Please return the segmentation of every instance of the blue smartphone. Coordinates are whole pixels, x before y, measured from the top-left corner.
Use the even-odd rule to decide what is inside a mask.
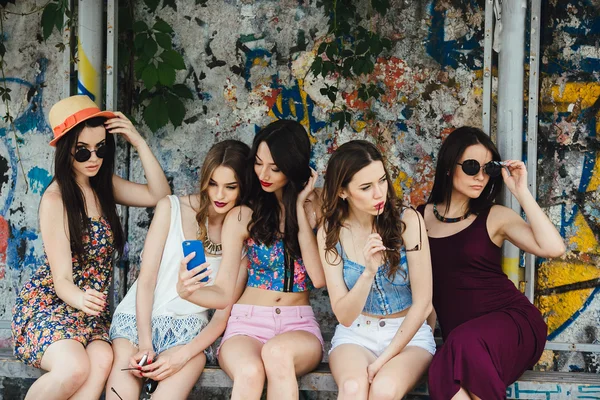
[[[195,256],[191,259],[187,265],[187,270],[191,270],[196,267],[206,262],[206,259],[203,246],[203,242],[199,240],[187,240],[182,242],[184,257],[195,251]],[[202,279],[201,278],[201,282],[207,282],[210,277],[206,277]],[[202,273],[206,271],[206,269],[199,272]]]

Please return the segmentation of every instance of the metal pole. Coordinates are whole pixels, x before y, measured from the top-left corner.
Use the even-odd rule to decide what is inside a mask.
[[[484,58],[483,81],[483,106],[482,123],[484,132],[489,135],[491,134],[491,103],[492,81],[492,57],[493,23],[494,0],[486,0],[485,5],[485,23],[484,46]]]
[[[502,17],[501,50],[499,54],[498,113],[498,148],[503,159],[516,159],[521,160],[523,156],[522,148],[523,142],[523,123],[524,49],[526,0],[503,0],[502,5]],[[503,270],[517,287],[519,284],[519,248],[506,241],[503,248]],[[504,186],[501,197],[502,203],[520,214],[520,204]]]
[[[78,49],[78,93],[87,95],[98,104],[102,108],[102,91],[103,41],[104,34],[103,27],[103,1],[97,0],[79,0]]]
[[[65,25],[63,28],[63,32],[62,36],[65,47],[63,54],[63,68],[62,73],[63,81],[63,85],[62,89],[63,93],[61,98],[65,98],[71,96],[71,75],[72,69],[71,54],[72,50],[71,43],[72,37],[71,29],[69,25]],[[72,0],[69,0],[67,5],[70,11],[73,12],[73,4]]]
[[[528,187],[531,193],[537,198],[537,144],[538,122],[539,84],[539,70],[540,36],[541,0],[532,0],[531,5],[530,38],[529,75],[529,95],[528,118],[527,151],[527,155]],[[527,252],[525,267],[525,294],[529,300],[533,303],[535,286],[535,256]]]

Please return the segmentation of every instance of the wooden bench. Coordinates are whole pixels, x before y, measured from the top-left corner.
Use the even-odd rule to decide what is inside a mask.
[[[507,389],[507,396],[511,399],[540,399],[551,400],[574,399],[600,399],[600,374],[582,373],[548,372],[539,372],[527,371],[521,378]],[[322,363],[316,370],[299,379],[299,390],[327,392],[337,392],[337,387],[329,370],[328,364]],[[15,359],[8,349],[1,349],[0,354],[0,377],[21,378],[38,378],[42,372],[32,367],[26,366]],[[217,366],[207,366],[195,387],[228,388],[232,387],[232,382],[226,374]],[[424,380],[411,392],[411,396],[428,396],[427,386]]]

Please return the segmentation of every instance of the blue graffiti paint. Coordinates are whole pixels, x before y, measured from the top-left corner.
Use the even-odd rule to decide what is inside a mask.
[[[481,44],[483,37],[483,27],[473,28],[473,30],[456,40],[446,40],[445,36],[446,10],[437,10],[439,1],[432,1],[429,7],[431,18],[431,24],[429,34],[425,42],[425,46],[427,53],[443,67],[449,66],[456,69],[460,64],[466,66],[472,70],[481,69],[483,65],[477,65],[483,58],[483,48]],[[480,7],[476,1],[471,0],[468,5],[473,9],[479,9]]]
[[[7,255],[6,259],[8,267],[12,269],[36,269],[41,264],[43,257],[36,257],[34,253],[34,248],[30,243],[38,238],[38,234],[24,227],[16,227],[11,224],[10,229],[11,234],[8,240]]]
[[[28,173],[28,178],[30,187],[33,193],[41,193],[48,185],[51,181],[52,177],[47,170],[39,167],[33,167]]]
[[[577,320],[582,313],[585,312],[595,297],[600,291],[600,287],[596,287],[581,308],[575,312],[572,316],[559,327],[555,331],[548,335],[548,341],[554,340],[560,334],[576,320]]]
[[[84,86],[82,82],[79,81],[77,82],[78,94],[82,95],[86,95],[92,99],[94,102],[95,100],[95,96]]]
[[[0,79],[0,82],[6,81],[16,83],[24,86],[29,89],[36,88],[35,93],[31,99],[23,113],[15,117],[14,123],[14,127],[19,134],[23,135],[32,132],[36,127],[38,131],[51,133],[50,128],[46,122],[41,104],[42,104],[43,84],[45,81],[45,73],[47,68],[48,60],[44,58],[38,60],[40,72],[36,77],[35,83],[31,83],[18,78],[12,78]],[[11,167],[11,185],[9,189],[4,203],[1,207],[0,212],[5,216],[13,201],[18,177],[18,161],[15,148],[16,144],[6,136],[10,131],[6,128],[0,128],[0,137],[8,151],[10,167]]]

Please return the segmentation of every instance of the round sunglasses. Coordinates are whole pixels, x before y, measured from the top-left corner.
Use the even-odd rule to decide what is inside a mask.
[[[462,163],[457,163],[457,165],[461,165],[463,172],[469,176],[473,176],[477,175],[482,168],[485,173],[492,178],[497,177],[501,175],[501,171],[503,167],[503,162],[497,161],[491,161],[487,163],[482,166],[477,160],[472,159],[468,159],[463,161]]]
[[[91,153],[95,153],[97,157],[102,159],[106,156],[108,149],[106,145],[102,144],[95,150],[90,150],[84,147],[77,149],[73,156],[76,161],[81,163],[88,161],[91,157]]]

